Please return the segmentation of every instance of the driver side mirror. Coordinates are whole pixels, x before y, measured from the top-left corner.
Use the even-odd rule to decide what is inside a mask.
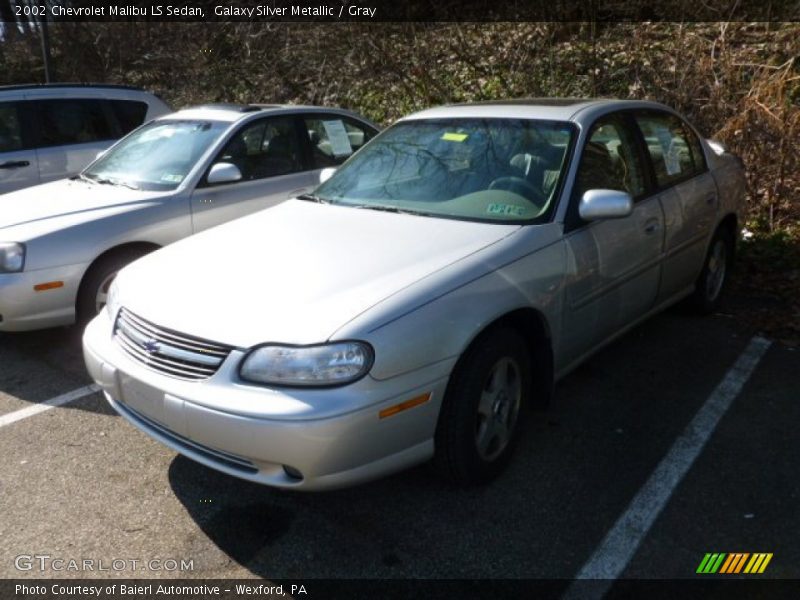
[[[606,189],[595,189],[586,191],[580,199],[578,213],[583,220],[590,221],[603,219],[622,218],[629,216],[633,211],[633,200],[630,194],[622,191]]]
[[[321,170],[319,177],[319,184],[326,182],[335,173],[337,169],[332,167],[328,167]]]
[[[206,181],[210,184],[231,183],[242,179],[242,174],[238,167],[232,163],[220,162],[213,165],[210,170]]]

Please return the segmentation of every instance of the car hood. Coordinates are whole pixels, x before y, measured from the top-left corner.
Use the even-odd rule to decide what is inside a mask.
[[[94,184],[77,180],[63,179],[56,181],[27,188],[0,196],[0,237],[4,230],[40,231],[47,224],[47,228],[60,227],[65,223],[91,219],[95,217],[96,211],[105,209],[138,204],[163,195],[163,193],[134,190],[121,186]]]
[[[325,341],[340,327],[389,296],[439,270],[498,241],[520,228],[516,225],[489,224],[389,213],[293,200],[194,236],[147,256],[123,270],[118,278],[120,304],[157,325],[207,339],[244,348],[269,341],[305,345]]]

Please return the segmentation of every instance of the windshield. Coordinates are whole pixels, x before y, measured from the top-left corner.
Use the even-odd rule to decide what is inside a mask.
[[[99,183],[107,183],[154,191],[171,190],[177,188],[201,156],[229,124],[224,122],[177,120],[154,121],[135,131],[110,150],[82,173],[83,177]]]
[[[542,222],[548,217],[564,170],[574,128],[570,123],[516,119],[442,119],[401,122],[392,127],[362,149],[314,192],[318,200],[336,204],[449,218],[495,222],[524,221]]]

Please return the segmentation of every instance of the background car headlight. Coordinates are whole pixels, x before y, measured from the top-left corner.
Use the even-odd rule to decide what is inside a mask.
[[[374,356],[372,348],[366,343],[354,341],[308,346],[267,345],[255,348],[245,358],[240,368],[240,378],[250,381],[283,386],[329,386],[342,385],[356,381],[365,375],[371,368]]]
[[[23,244],[17,243],[0,242],[0,273],[8,273],[19,272],[23,270],[25,259],[25,248]]]
[[[116,317],[117,312],[120,306],[118,288],[116,281],[114,278],[109,288],[106,300],[105,309],[110,319],[113,321]]]

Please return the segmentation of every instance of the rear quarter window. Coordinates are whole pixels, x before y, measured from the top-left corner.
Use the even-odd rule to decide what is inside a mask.
[[[101,100],[90,99],[38,100],[37,105],[39,116],[39,134],[38,147],[44,147],[87,143],[102,140],[113,140],[116,136],[108,119]]]
[[[123,135],[128,133],[143,123],[146,117],[148,107],[146,103],[140,101],[118,100],[110,100],[110,105],[119,125]]]

